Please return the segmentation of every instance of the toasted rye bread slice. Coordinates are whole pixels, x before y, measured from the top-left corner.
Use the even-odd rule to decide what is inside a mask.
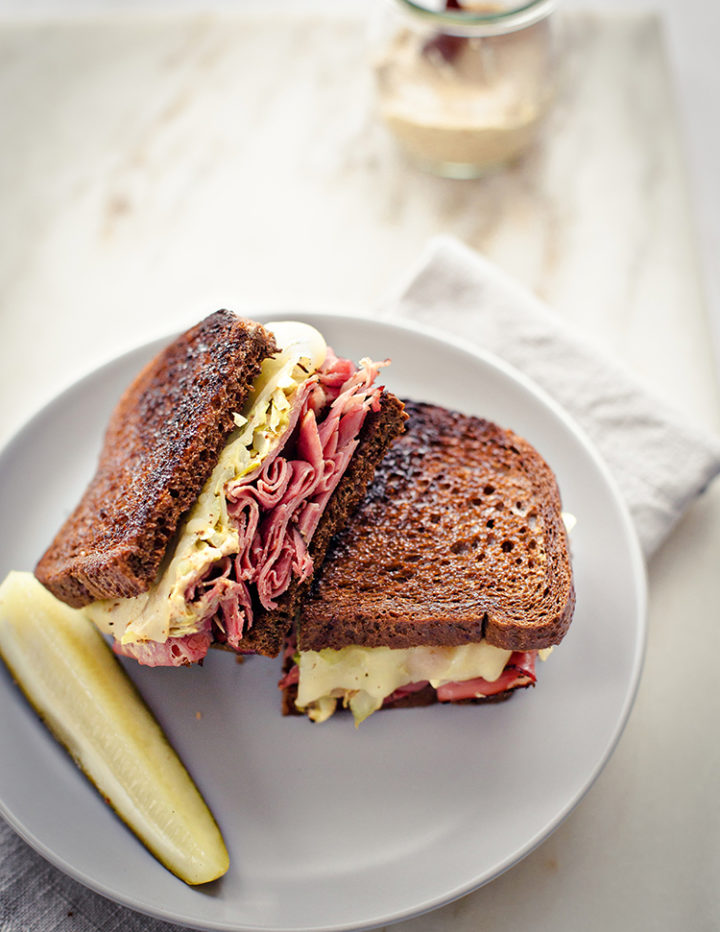
[[[344,474],[328,503],[309,546],[309,552],[316,572],[322,564],[332,537],[344,527],[360,503],[377,467],[394,441],[403,431],[407,419],[402,402],[390,392],[383,391],[380,401],[381,409],[377,412],[370,411],[366,417],[360,436],[360,441]],[[312,585],[312,576],[301,583],[294,581],[278,601],[277,610],[267,610],[257,607],[253,627],[243,635],[242,649],[273,657],[277,656],[292,626],[297,612]]]
[[[76,608],[98,599],[132,597],[150,588],[170,541],[184,512],[192,505],[211,472],[234,425],[233,414],[240,410],[264,359],[277,351],[274,339],[260,324],[242,319],[227,310],[217,311],[186,332],[148,363],[124,393],[109,421],[95,474],[81,500],[38,563],[34,574],[57,598]]]
[[[560,641],[571,623],[575,597],[566,530],[562,519],[560,495],[554,475],[538,452],[521,437],[490,422],[431,405],[407,402],[408,422],[406,433],[390,449],[353,520],[335,539],[297,624],[298,646],[302,651],[351,646],[406,648],[421,645],[457,646],[485,639],[494,646],[521,651],[550,647]]]

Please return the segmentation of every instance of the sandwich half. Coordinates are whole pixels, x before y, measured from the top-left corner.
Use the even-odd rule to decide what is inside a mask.
[[[112,635],[115,651],[149,665],[179,666],[201,661],[211,646],[276,657],[332,535],[348,520],[391,441],[403,430],[403,404],[376,382],[381,365],[365,359],[358,364],[337,357],[314,327],[291,320],[262,326],[225,310],[216,312],[176,339],[147,365],[123,395],[110,418],[95,474],[82,498],[36,566],[35,576],[61,601],[84,610],[105,634]]]
[[[492,423],[433,405],[406,402],[407,429],[381,463],[358,511],[332,543],[322,570],[298,616],[295,637],[286,647],[282,681],[284,714],[304,712],[314,721],[325,721],[339,707],[349,707],[358,723],[380,708],[446,702],[487,702],[507,698],[515,689],[535,684],[535,663],[561,641],[572,620],[575,597],[568,541],[556,478],[540,454],[525,439]]]

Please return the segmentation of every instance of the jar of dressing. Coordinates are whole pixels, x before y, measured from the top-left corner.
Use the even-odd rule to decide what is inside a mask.
[[[412,161],[435,174],[456,178],[475,178],[519,158],[531,144],[554,96],[556,56],[552,17],[553,0],[532,0],[522,3],[440,0],[440,6],[430,0],[381,0],[371,33],[378,105],[381,118]]]

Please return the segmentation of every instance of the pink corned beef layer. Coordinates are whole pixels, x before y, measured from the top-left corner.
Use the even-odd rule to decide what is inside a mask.
[[[277,607],[277,599],[287,590],[293,578],[304,581],[314,570],[308,548],[325,508],[346,469],[359,441],[359,435],[368,411],[379,409],[382,386],[373,385],[381,364],[368,363],[358,370],[350,360],[337,358],[331,349],[322,368],[304,383],[294,397],[288,426],[280,441],[256,470],[226,486],[227,510],[237,524],[240,540],[238,553],[218,561],[188,587],[186,599],[203,603],[203,622],[198,633],[157,643],[114,644],[115,651],[151,666],[181,666],[203,659],[213,640],[220,640],[241,651],[243,632],[252,625],[254,603],[270,610]]]
[[[513,652],[499,678],[493,681],[488,681],[481,677],[460,682],[443,684],[437,687],[436,694],[439,701],[457,701],[476,698],[493,696],[508,690],[533,684],[536,680],[535,670],[536,650],[526,652]]]
[[[535,667],[537,651],[512,652],[503,671],[497,680],[489,681],[479,677],[464,681],[447,683],[436,687],[436,696],[439,701],[454,701],[492,696],[516,688],[532,685],[536,682]],[[428,686],[429,682],[424,680],[402,686],[384,699],[383,705],[388,706]],[[280,690],[299,683],[299,668],[295,664],[278,683]],[[295,649],[293,643],[287,647],[285,656],[292,655]]]

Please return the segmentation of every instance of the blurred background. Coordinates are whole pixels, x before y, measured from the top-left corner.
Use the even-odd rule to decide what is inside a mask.
[[[377,302],[417,258],[430,235],[449,232],[486,255],[679,403],[696,403],[667,369],[675,354],[711,353],[716,374],[720,357],[720,268],[715,256],[720,238],[720,74],[715,47],[720,28],[720,6],[710,0],[562,0],[556,5],[564,28],[559,95],[537,144],[521,162],[477,181],[453,183],[409,168],[374,116],[365,31],[375,0],[1,0],[0,109],[3,120],[3,152],[0,158],[0,312],[8,352],[1,359],[0,392],[30,381],[20,400],[0,414],[0,436],[11,432],[48,394],[33,395],[33,366],[56,388],[130,346],[193,320],[215,307],[339,307],[353,311]],[[651,333],[637,308],[653,306],[656,326]],[[217,10],[238,19],[228,26],[212,22]]]

